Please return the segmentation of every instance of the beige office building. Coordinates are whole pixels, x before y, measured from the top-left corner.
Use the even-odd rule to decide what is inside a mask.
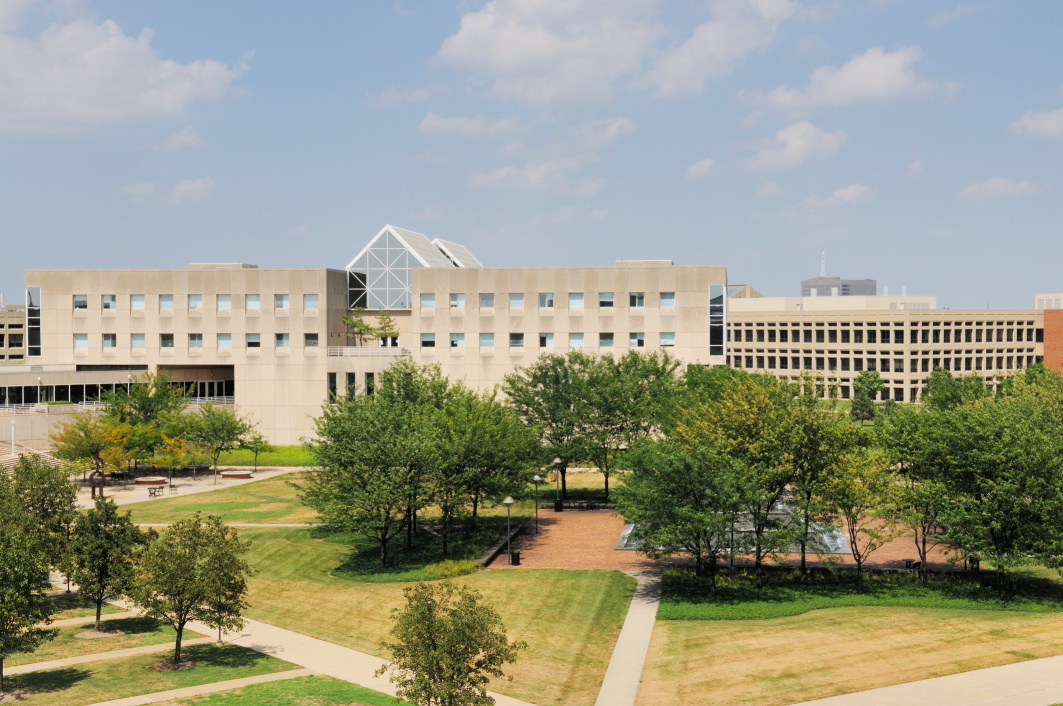
[[[25,335],[26,313],[25,307],[5,305],[0,301],[0,367],[11,365],[19,365],[24,362],[25,354]]]

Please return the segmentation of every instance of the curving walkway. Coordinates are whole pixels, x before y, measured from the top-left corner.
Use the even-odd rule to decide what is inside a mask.
[[[655,622],[661,594],[661,577],[659,573],[634,573],[638,583],[596,701],[596,706],[634,706],[643,669]]]

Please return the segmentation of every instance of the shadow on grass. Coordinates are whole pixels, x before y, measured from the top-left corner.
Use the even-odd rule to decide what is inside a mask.
[[[140,617],[127,618],[112,620],[106,620],[105,615],[100,627],[105,631],[112,630],[116,630],[129,635],[141,635],[153,633],[158,630],[160,626],[160,622],[154,618]],[[90,630],[94,627],[92,623],[88,623],[84,626],[86,630]]]
[[[812,610],[835,607],[866,606],[1037,612],[1063,612],[1063,584],[1049,579],[1023,576],[1008,576],[1005,594],[998,582],[1000,578],[994,574],[953,572],[931,576],[925,585],[916,574],[889,573],[871,573],[864,576],[865,592],[856,594],[854,572],[850,570],[815,571],[803,577],[798,570],[776,570],[765,572],[763,589],[756,589],[753,571],[745,569],[720,569],[716,594],[712,594],[709,579],[697,577],[685,567],[666,570],[662,585],[662,601],[658,617],[665,620],[715,620],[764,619],[797,615]]]
[[[33,672],[5,677],[5,685],[8,690],[25,689],[30,692],[30,698],[35,694],[51,693],[60,692],[71,688],[88,678],[91,674],[88,670],[69,667],[37,672]]]
[[[197,667],[240,668],[252,667],[262,662],[273,658],[268,655],[234,645],[199,644],[182,648],[182,660],[194,661]]]

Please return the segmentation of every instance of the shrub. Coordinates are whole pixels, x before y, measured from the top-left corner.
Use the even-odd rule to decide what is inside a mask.
[[[447,579],[474,573],[484,568],[477,562],[470,559],[464,560],[447,560],[425,566],[424,573],[429,577],[433,579]]]

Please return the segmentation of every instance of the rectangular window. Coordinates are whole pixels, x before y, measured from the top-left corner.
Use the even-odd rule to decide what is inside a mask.
[[[319,305],[319,301],[318,294],[303,294],[303,309],[305,310],[318,309]]]
[[[584,333],[569,333],[569,347],[575,349],[582,349],[584,346]]]
[[[285,310],[289,309],[289,294],[274,294],[274,310]]]
[[[275,348],[289,348],[289,343],[290,341],[288,333],[275,333]]]
[[[170,333],[164,333],[160,335],[160,348],[169,349],[174,348],[174,334]]]
[[[631,292],[629,295],[629,307],[634,308],[640,308],[645,306],[645,296],[644,292]]]
[[[494,333],[479,333],[479,344],[481,348],[494,348]]]
[[[630,333],[629,338],[629,348],[641,348],[645,347],[645,333]]]
[[[135,333],[131,335],[131,349],[145,349],[145,334],[141,333]]]
[[[554,293],[539,293],[538,298],[538,304],[540,308],[554,308]]]
[[[246,348],[261,348],[261,335],[257,333],[247,333],[246,336]]]
[[[229,333],[218,333],[217,336],[217,349],[231,349],[232,345],[232,335]]]
[[[464,333],[450,333],[450,348],[465,348],[465,337]]]
[[[569,293],[568,298],[568,305],[570,309],[580,309],[584,308],[584,293]]]
[[[726,323],[725,306],[725,286],[721,284],[714,284],[709,286],[710,305],[709,310],[709,354],[716,356],[726,355],[725,340]]]
[[[218,294],[216,298],[216,308],[219,310],[231,310],[232,306],[232,298],[230,294]]]
[[[675,292],[660,292],[660,306],[663,308],[675,308]]]
[[[117,335],[112,333],[106,333],[102,335],[103,348],[116,348],[117,339]]]
[[[599,308],[612,308],[614,305],[614,293],[610,292],[599,293]]]
[[[73,295],[73,307],[76,311],[76,309],[87,309],[87,295]]]
[[[101,309],[116,309],[116,295],[110,294],[101,295]]]
[[[338,393],[338,377],[337,373],[331,372],[327,374],[327,383],[329,394],[329,401],[334,402]]]
[[[422,293],[420,296],[420,309],[435,309],[435,293]]]
[[[199,333],[190,333],[189,338],[188,345],[190,349],[193,348],[197,348],[201,349],[203,346],[203,334]]]
[[[599,333],[599,347],[605,348],[609,348],[613,347],[614,343],[614,333]]]
[[[173,294],[159,294],[159,310],[172,310],[174,306]]]
[[[451,293],[449,296],[449,305],[451,309],[465,309],[465,295],[462,293]]]
[[[509,309],[524,309],[524,293],[509,293]]]
[[[304,333],[304,347],[309,348],[315,348],[319,347],[319,338],[317,333]]]
[[[130,296],[130,310],[145,310],[145,295],[141,294],[135,294]]]
[[[429,333],[421,333],[420,336],[420,343],[422,348],[435,348],[435,334]]]
[[[481,309],[490,308],[494,307],[494,293],[479,293],[479,306]]]
[[[524,345],[524,333],[509,333],[509,344],[510,348],[522,348]]]
[[[73,337],[74,349],[88,349],[88,334],[74,334]]]
[[[259,310],[261,305],[259,294],[247,294],[245,297],[245,310]]]
[[[675,347],[675,332],[660,332],[660,347]]]
[[[554,348],[554,333],[539,333],[539,344],[540,348]]]
[[[203,305],[203,298],[201,294],[189,294],[188,297],[188,310],[201,310]]]

